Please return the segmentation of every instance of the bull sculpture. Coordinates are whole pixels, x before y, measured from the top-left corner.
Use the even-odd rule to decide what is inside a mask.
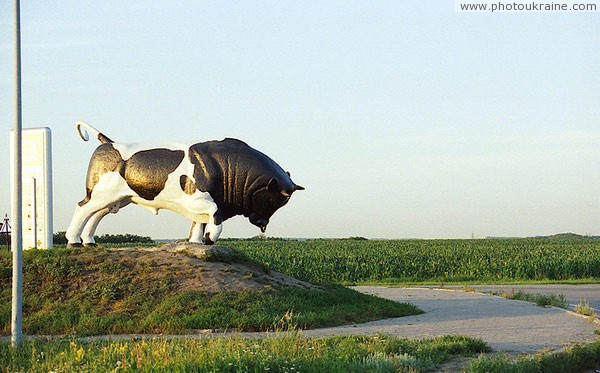
[[[186,217],[193,222],[188,241],[211,245],[220,237],[223,221],[237,215],[243,215],[264,233],[273,213],[286,204],[294,191],[305,189],[292,181],[289,174],[270,158],[237,139],[227,138],[221,141],[211,141],[189,145],[176,145],[147,147],[137,144],[116,143],[87,123],[79,121],[76,125],[79,136],[88,142],[90,133],[100,141],[90,160],[86,181],[86,197],[79,202],[66,234],[69,247],[95,246],[94,233],[102,218],[132,203],[145,207],[155,214],[161,209],[168,209]]]

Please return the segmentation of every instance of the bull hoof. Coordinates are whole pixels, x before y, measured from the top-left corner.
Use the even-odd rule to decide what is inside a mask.
[[[68,243],[67,246],[67,248],[82,248],[83,246],[83,244],[79,243]]]
[[[83,246],[87,248],[93,248],[98,247],[98,244],[96,243],[84,243]]]
[[[207,245],[213,245],[214,243],[210,238],[210,236],[208,232],[205,236],[204,240],[204,244]]]

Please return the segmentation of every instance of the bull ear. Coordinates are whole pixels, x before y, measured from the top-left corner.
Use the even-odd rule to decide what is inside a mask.
[[[277,179],[273,178],[271,178],[268,184],[267,188],[269,192],[274,193],[278,192],[278,183]]]
[[[305,190],[305,188],[301,186],[297,185],[295,185],[295,190]]]

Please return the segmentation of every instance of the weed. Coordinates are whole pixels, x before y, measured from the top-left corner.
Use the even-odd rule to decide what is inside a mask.
[[[20,349],[11,349],[8,342],[0,342],[0,372],[25,371],[29,372],[70,371],[108,371],[131,372],[147,371],[242,372],[250,371],[277,372],[407,372],[430,371],[440,364],[461,356],[469,356],[489,350],[482,341],[464,337],[447,339],[441,346],[439,339],[426,339],[417,341],[385,335],[358,337],[305,338],[298,332],[293,330],[274,334],[271,338],[257,339],[229,338],[175,339],[158,338],[127,341],[82,342],[66,339],[46,342],[40,341],[24,342]],[[463,349],[468,344],[471,349]]]
[[[535,304],[541,307],[545,307],[550,306],[557,307],[565,309],[568,308],[568,304],[564,295],[565,294],[531,294],[525,293],[520,290],[516,292],[513,291],[512,293],[503,293],[499,295],[507,299],[520,300],[527,301]]]
[[[578,304],[577,304],[575,308],[575,312],[582,315],[587,316],[594,318],[596,317],[596,313],[594,309],[590,305],[589,300],[584,300],[580,299]]]
[[[125,263],[121,262],[107,261],[102,263],[98,266],[98,270],[103,273],[114,275],[118,274],[128,269],[128,267]]]
[[[474,288],[467,285],[464,285],[463,290],[465,292],[475,293],[479,291],[478,290]]]
[[[279,321],[274,324],[272,329],[277,332],[286,332],[296,330],[298,325],[293,320],[293,310],[289,309],[291,310],[287,310],[285,314],[279,319]]]
[[[514,359],[504,355],[497,355],[489,357],[482,356],[475,360],[471,361],[465,370],[472,373],[485,372],[540,372],[553,373],[576,372],[582,372],[600,365],[600,340],[589,344],[577,345],[567,348],[560,352],[552,352],[539,354],[534,356],[522,357]]]

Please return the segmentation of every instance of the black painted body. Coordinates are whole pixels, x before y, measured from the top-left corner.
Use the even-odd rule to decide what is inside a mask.
[[[189,161],[194,165],[193,175],[178,175],[182,192],[192,196],[197,190],[209,193],[219,209],[214,217],[216,225],[238,214],[248,217],[251,223],[259,227],[264,232],[271,216],[278,209],[286,204],[293,191],[305,189],[295,184],[284,170],[270,158],[239,140],[227,138],[221,141],[210,141],[191,145],[188,152]],[[86,181],[86,197],[78,205],[83,206],[90,200],[92,192],[100,177],[107,172],[118,172],[130,188],[142,198],[150,201],[157,197],[164,188],[169,176],[184,161],[185,151],[160,148],[138,151],[125,161],[112,143],[108,142],[97,147],[91,158]]]
[[[270,218],[276,210],[286,204],[294,191],[304,189],[294,184],[289,175],[276,163],[272,159],[237,139],[227,138],[221,141],[212,141],[196,144],[190,147],[189,154],[190,160],[194,165],[194,178],[198,189],[209,193],[217,205],[223,221],[238,214],[249,218],[251,222],[264,230]]]

